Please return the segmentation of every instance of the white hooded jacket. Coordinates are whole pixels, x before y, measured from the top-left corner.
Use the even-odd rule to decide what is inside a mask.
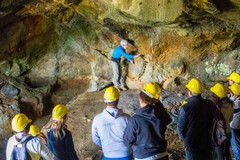
[[[33,160],[38,160],[42,157],[45,160],[53,160],[54,158],[50,151],[48,150],[47,146],[43,143],[41,139],[37,137],[34,138],[29,140],[26,145],[27,150],[32,159]],[[29,135],[25,133],[18,133],[9,138],[7,145],[6,154],[6,160],[10,160],[11,158],[11,156],[14,146],[18,144],[19,142],[18,140],[17,142],[16,136],[19,140],[20,139],[24,138]]]

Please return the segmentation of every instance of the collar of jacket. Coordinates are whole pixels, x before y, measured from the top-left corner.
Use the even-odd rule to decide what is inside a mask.
[[[201,95],[197,95],[195,96],[189,97],[187,101],[189,102],[193,101],[197,99],[202,99],[202,96]]]
[[[145,105],[147,106],[137,109],[136,113],[137,115],[141,115],[145,117],[149,117],[149,116],[153,117],[154,116],[155,118],[154,111],[154,107],[156,106],[152,105]]]

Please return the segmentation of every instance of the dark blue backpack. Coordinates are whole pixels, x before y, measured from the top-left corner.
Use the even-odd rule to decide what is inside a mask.
[[[26,145],[28,141],[34,138],[33,136],[28,136],[30,137],[25,138],[16,145],[15,144],[11,155],[11,160],[32,160],[28,152],[27,151]]]

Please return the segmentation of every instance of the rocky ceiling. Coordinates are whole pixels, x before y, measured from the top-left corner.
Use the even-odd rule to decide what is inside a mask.
[[[98,90],[111,80],[110,56],[113,49],[118,45],[121,38],[130,39],[142,54],[141,58],[136,59],[136,63],[129,65],[127,83],[130,88],[140,88],[145,82],[153,80],[160,82],[166,89],[171,89],[186,81],[189,77],[196,76],[206,82],[217,81],[223,81],[227,75],[234,71],[240,71],[239,66],[240,0],[135,0],[31,0],[1,0],[0,5],[0,72],[8,76],[21,77],[30,84],[36,87],[40,87],[60,79],[77,78],[85,81],[89,90]]]
[[[31,118],[41,117],[45,112],[49,112],[54,104],[68,102],[72,96],[83,92],[100,90],[110,83],[112,75],[110,59],[113,49],[118,46],[121,39],[128,39],[137,47],[142,56],[136,59],[134,64],[124,65],[128,70],[126,82],[130,89],[140,89],[147,81],[158,81],[166,90],[175,90],[182,87],[191,77],[199,77],[208,87],[216,82],[224,82],[227,76],[233,71],[240,72],[240,0],[109,0],[0,0],[0,80],[1,92],[0,97],[1,101],[0,108],[0,138],[1,142],[0,151],[0,157],[4,157],[7,138],[11,133],[11,120],[14,115],[19,112],[25,113]]]

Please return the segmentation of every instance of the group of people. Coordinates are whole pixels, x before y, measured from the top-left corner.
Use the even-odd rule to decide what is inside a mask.
[[[210,88],[211,93],[209,98],[207,99],[202,98],[201,94],[205,91],[202,82],[198,79],[194,78],[185,86],[188,90],[188,94],[189,98],[184,103],[180,110],[177,126],[177,131],[185,146],[186,158],[188,160],[210,160],[214,159],[219,160],[231,160],[230,148],[231,146],[234,156],[235,160],[240,160],[240,92],[240,75],[234,71],[229,77],[227,77],[229,85],[228,88],[219,82]],[[224,131],[218,130],[215,140],[213,138],[212,131],[213,127],[213,123],[214,118],[222,121],[221,128]]]
[[[240,79],[240,75],[234,71],[227,79],[229,84],[228,88],[222,84],[218,83],[210,88],[211,93],[211,97],[205,99],[200,95],[204,92],[204,88],[202,82],[196,78],[191,79],[187,85],[189,99],[182,104],[177,124],[177,129],[179,136],[182,140],[186,148],[186,160],[204,160],[213,159],[222,160],[225,158],[229,160],[231,159],[230,148],[230,143],[236,160],[240,160]],[[153,124],[149,119],[154,119],[155,111],[152,106],[152,111],[146,110],[149,113],[154,112],[150,116],[141,111],[150,107],[144,107],[151,105],[156,106],[163,106],[159,101],[156,105],[155,101],[147,101],[147,103],[142,104],[143,99],[142,94],[144,94],[151,98],[155,98],[157,102],[159,98],[158,96],[154,97],[151,93],[143,89],[139,96],[139,100],[141,108],[129,119],[129,123],[125,126],[122,126],[121,132],[112,131],[111,127],[116,125],[109,122],[110,121],[98,122],[93,122],[93,140],[97,145],[102,146],[103,150],[107,148],[100,139],[103,134],[100,131],[103,127],[105,132],[109,132],[115,135],[119,135],[123,134],[123,143],[128,147],[132,147],[135,159],[160,159],[151,157],[163,153],[163,150],[157,154],[153,154],[152,148],[156,149],[156,145],[151,143],[152,139],[162,147],[167,145],[164,142],[165,125],[169,122],[169,117],[165,116],[161,121],[161,127],[155,119]],[[121,65],[120,61],[122,56],[132,64],[133,59],[139,57],[140,53],[136,55],[132,52],[127,52],[128,48],[131,44],[126,40],[122,40],[119,46],[114,51],[112,55],[113,82],[115,87],[120,90],[125,90],[125,84],[124,77],[121,77]],[[105,114],[102,113],[95,118],[98,119],[104,119],[104,115],[108,115],[109,117],[107,110],[114,110],[114,112],[118,113],[119,109],[116,109],[119,95],[110,101],[107,105]],[[218,128],[217,133],[213,133],[213,124],[217,118],[219,122],[215,125],[222,125],[222,131]],[[109,139],[109,134],[104,134],[105,139]],[[142,121],[144,118],[147,119],[147,123]],[[125,152],[124,156],[129,155],[129,152]],[[160,136],[163,141],[158,141]],[[218,134],[213,138],[212,134]],[[108,157],[108,151],[106,151],[106,157]],[[145,126],[143,131],[141,126]],[[105,123],[109,124],[104,127]],[[158,128],[157,134],[156,132],[156,128]],[[151,136],[155,138],[148,138]],[[105,129],[110,127],[110,129]]]
[[[183,141],[187,160],[232,160],[230,148],[232,148],[235,160],[240,160],[240,75],[234,71],[229,77],[227,77],[229,84],[228,88],[219,82],[210,88],[210,98],[203,98],[201,94],[204,92],[204,85],[199,79],[195,78],[191,79],[186,86],[188,90],[188,98],[181,107],[177,124],[177,131],[181,140]],[[120,96],[120,92],[117,88],[112,86],[106,89],[104,96],[104,100],[106,104],[106,108],[94,118],[92,125],[92,136],[93,142],[102,148],[104,155],[104,160],[130,160],[134,158],[136,160],[168,160],[167,146],[167,142],[165,138],[165,133],[167,125],[171,122],[171,118],[159,100],[161,88],[157,83],[151,82],[144,86],[138,96],[140,107],[131,117],[118,108],[118,104]],[[219,130],[216,134],[216,140],[213,139],[212,131],[214,118],[222,120],[223,134]]]
[[[31,124],[32,120],[28,118],[25,114],[22,113],[16,114],[12,120],[12,129],[14,132],[13,136],[9,138],[7,145],[6,154],[6,160],[42,160],[40,159],[49,160],[78,160],[78,158],[74,146],[71,132],[68,130],[66,125],[67,117],[69,111],[66,106],[62,104],[58,104],[53,108],[51,122],[49,127],[47,131],[47,137],[41,132],[38,126]]]
[[[132,160],[134,155],[135,160],[151,160],[157,159],[166,160],[168,159],[167,148],[167,142],[165,138],[165,133],[167,125],[171,122],[171,118],[159,100],[160,92],[161,91],[160,86],[156,83],[151,82],[145,85],[138,96],[140,107],[133,116],[128,115],[118,108],[118,104],[120,96],[120,92],[116,87],[112,86],[106,89],[104,95],[104,102],[106,103],[106,107],[103,112],[97,115],[94,119],[92,123],[92,138],[93,142],[102,148],[104,155],[104,160]]]
[[[154,82],[147,83],[139,93],[138,98],[140,106],[132,116],[128,115],[118,108],[118,104],[120,96],[120,90],[126,90],[125,83],[121,80],[121,69],[120,60],[122,55],[133,64],[133,59],[140,56],[140,54],[135,55],[126,53],[129,44],[127,40],[122,40],[120,46],[115,49],[112,56],[113,80],[114,85],[107,88],[104,93],[104,101],[106,105],[105,109],[99,114],[94,117],[92,124],[92,139],[94,143],[102,148],[104,160],[141,160],[168,160],[167,145],[167,141],[165,138],[166,127],[173,121],[170,116],[159,99],[161,91],[160,85]],[[235,160],[240,160],[240,75],[234,71],[228,78],[229,85],[227,89],[223,84],[218,83],[210,88],[211,94],[211,98],[204,98],[201,96],[204,91],[204,85],[198,78],[192,78],[185,87],[188,89],[188,98],[183,104],[180,109],[177,125],[177,131],[179,136],[184,143],[186,156],[186,160],[231,160],[230,148],[232,148]],[[71,132],[67,128],[66,122],[69,110],[64,104],[58,104],[53,108],[51,122],[48,128],[46,137],[42,134],[37,126],[31,124],[32,120],[22,113],[16,114],[12,120],[12,128],[14,135],[8,139],[6,154],[6,160],[15,160],[21,157],[26,160],[29,157],[34,160],[38,160],[41,158],[47,160],[78,160],[74,146]],[[218,134],[216,142],[212,138],[212,125],[215,117],[222,120],[223,130],[224,134]]]
[[[92,141],[103,149],[104,160],[139,160],[168,160],[167,146],[167,142],[165,138],[165,132],[168,124],[172,121],[168,113],[159,99],[161,91],[160,85],[154,82],[151,82],[146,84],[140,92],[138,98],[140,106],[132,116],[128,115],[118,108],[118,104],[120,96],[120,90],[113,86],[108,87],[104,93],[104,100],[106,107],[103,112],[95,116],[92,123]],[[218,83],[210,88],[211,93],[211,97],[205,100],[201,95],[204,91],[203,83],[198,78],[192,78],[186,86],[189,98],[184,102],[180,109],[179,118],[177,124],[177,131],[184,144],[187,160],[210,160],[214,159],[221,160],[226,159],[231,160],[230,148],[232,148],[235,160],[240,160],[240,75],[234,71],[228,78],[229,84],[228,88],[222,84]],[[7,160],[14,160],[26,153],[27,156],[37,160],[41,158],[48,160],[76,160],[78,159],[74,146],[71,133],[67,128],[66,123],[69,110],[62,103],[53,107],[51,124],[47,132],[47,138],[42,135],[39,128],[35,125],[31,124],[32,120],[22,113],[15,115],[12,121],[12,129],[15,133],[8,141],[6,154]],[[211,134],[212,124],[214,117],[221,117],[224,121],[225,139],[220,143],[214,143]],[[24,148],[25,145],[25,151],[18,151],[19,148]]]

